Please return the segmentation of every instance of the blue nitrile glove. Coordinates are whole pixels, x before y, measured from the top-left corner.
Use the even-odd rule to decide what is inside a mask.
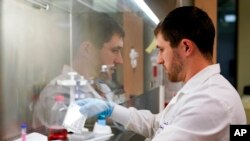
[[[111,116],[115,104],[112,102],[105,101],[100,99],[90,98],[84,98],[86,99],[82,99],[75,102],[80,106],[80,112],[85,115],[87,115],[88,118],[99,115],[102,114],[100,115],[105,115],[105,117],[107,117]]]

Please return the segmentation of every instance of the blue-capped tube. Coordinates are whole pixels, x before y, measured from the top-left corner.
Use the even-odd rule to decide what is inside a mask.
[[[21,126],[21,141],[26,141],[27,128],[27,124],[23,123],[24,124],[21,124],[20,128]]]
[[[104,114],[100,114],[98,117],[97,122],[99,124],[105,126],[106,124],[106,116]]]

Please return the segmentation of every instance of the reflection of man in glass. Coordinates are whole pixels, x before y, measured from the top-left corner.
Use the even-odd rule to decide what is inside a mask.
[[[78,45],[74,45],[73,52],[73,58],[72,64],[73,70],[84,76],[88,80],[92,79],[97,80],[102,78],[100,71],[104,69],[106,70],[107,75],[105,79],[109,82],[112,78],[112,74],[114,73],[114,70],[118,64],[122,64],[123,60],[121,54],[121,50],[123,47],[123,42],[124,32],[120,25],[116,22],[110,17],[104,14],[96,13],[92,13],[82,18],[87,20],[87,22],[84,22],[77,26],[83,27],[83,30],[78,34],[83,34],[80,38],[81,43]],[[95,85],[95,89],[100,87],[98,86]],[[85,40],[82,43],[81,37],[82,38]],[[102,68],[104,64],[107,68]],[[99,92],[100,95],[104,96],[100,91]],[[91,94],[90,97],[94,95]],[[86,98],[87,97],[85,93]],[[80,31],[75,31],[78,32]],[[97,84],[99,83],[94,83]]]
[[[92,77],[96,77],[98,75],[102,65],[114,66],[114,65],[124,63],[121,54],[121,49],[123,46],[123,42],[124,32],[120,25],[116,23],[113,19],[103,14],[92,14],[87,18],[89,22],[85,26],[85,30],[87,35],[83,35],[84,40],[81,44],[80,48],[76,50],[72,64],[73,68],[79,73],[83,75],[88,79]]]
[[[83,36],[84,41],[82,42],[80,46],[73,50],[73,58],[70,66],[64,65],[62,72],[62,74],[58,76],[54,79],[45,87],[41,93],[35,109],[35,114],[43,124],[48,127],[49,126],[50,109],[53,105],[55,95],[64,95],[66,100],[66,104],[69,104],[69,100],[71,88],[66,86],[62,86],[58,84],[58,80],[70,80],[69,72],[77,72],[78,75],[75,75],[73,79],[78,80],[83,78],[79,76],[83,76],[85,80],[94,80],[94,89],[97,86],[104,88],[106,92],[107,91],[106,87],[102,85],[97,85],[102,65],[105,65],[107,70],[108,79],[112,79],[112,75],[117,64],[122,64],[123,60],[121,54],[121,50],[123,47],[123,42],[124,32],[120,25],[116,22],[110,17],[104,14],[91,13],[85,17],[84,25],[82,25],[85,32]],[[82,95],[76,98],[97,97],[95,94],[101,95],[101,97],[107,98],[107,96],[99,91],[100,90],[92,89],[92,85],[80,85],[78,89],[73,88],[73,92]],[[35,121],[36,124],[39,121]]]

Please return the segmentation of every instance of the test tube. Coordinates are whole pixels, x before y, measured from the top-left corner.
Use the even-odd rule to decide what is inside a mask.
[[[21,123],[21,141],[26,141],[26,138],[27,126],[24,122],[22,125]]]

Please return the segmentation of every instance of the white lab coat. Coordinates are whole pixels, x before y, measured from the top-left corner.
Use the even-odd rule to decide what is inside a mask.
[[[154,141],[225,141],[229,141],[229,124],[246,124],[246,117],[240,97],[236,90],[231,85],[220,73],[220,67],[218,63],[207,67],[198,73],[190,79],[170,102],[165,109],[158,114],[154,115],[148,111],[142,110],[137,110],[134,108],[127,108],[116,105],[111,116],[115,121],[120,122],[128,129],[140,134]]]

